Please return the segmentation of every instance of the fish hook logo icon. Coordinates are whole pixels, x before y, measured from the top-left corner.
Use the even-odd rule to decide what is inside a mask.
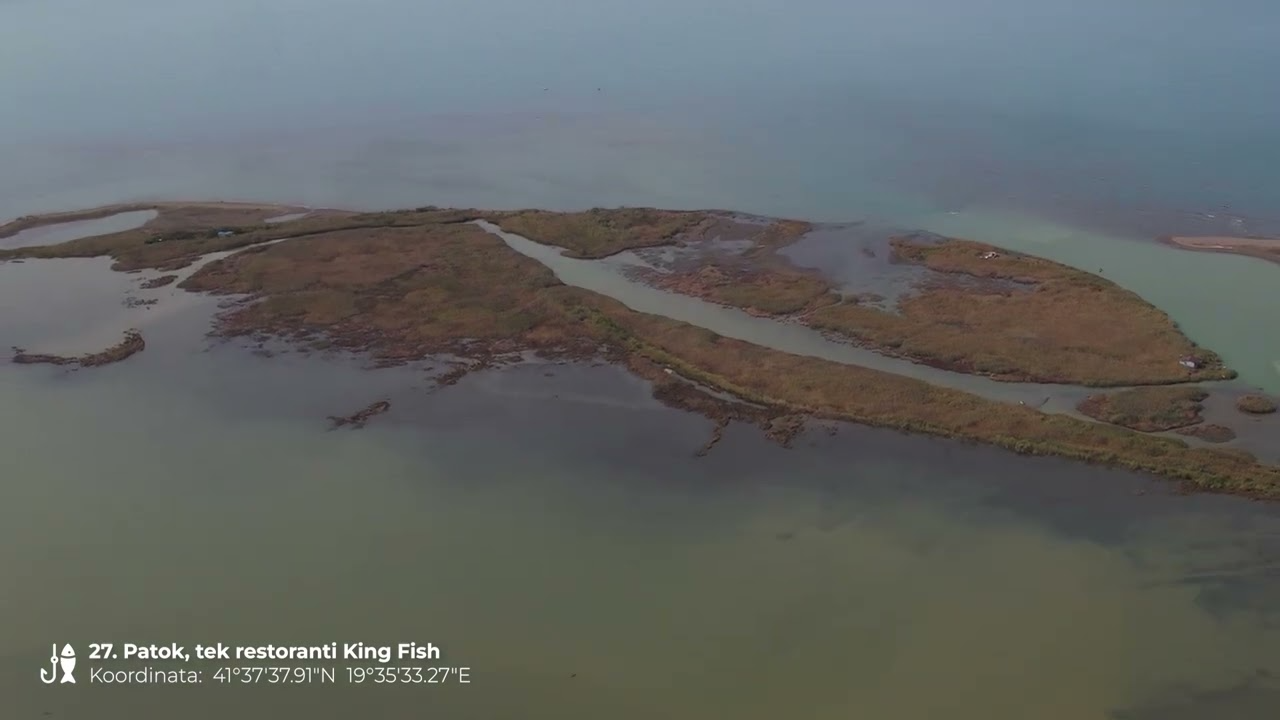
[[[65,645],[60,656],[55,642],[52,646],[51,669],[41,669],[41,681],[46,684],[52,684],[57,681],[59,666],[62,670],[61,683],[76,683],[73,674],[76,663],[75,651],[69,644]]]

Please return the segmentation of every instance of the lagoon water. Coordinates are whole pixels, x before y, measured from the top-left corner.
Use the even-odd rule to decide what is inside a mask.
[[[112,233],[139,227],[156,217],[157,212],[152,210],[119,213],[103,218],[75,221],[27,229],[0,240],[0,248],[13,248],[52,245],[79,238]]]
[[[1165,484],[1131,475],[856,427],[809,434],[788,451],[736,426],[707,458],[692,457],[710,429],[706,420],[660,408],[642,384],[610,368],[536,366],[479,375],[436,393],[417,369],[357,373],[347,360],[257,356],[203,339],[212,305],[167,288],[144,293],[96,260],[0,265],[0,344],[61,351],[96,350],[136,324],[149,338],[144,354],[95,371],[0,367],[0,691],[14,717],[334,717],[436,714],[445,717],[1139,718],[1273,718],[1280,706],[1280,515],[1271,506],[1171,494]],[[1176,252],[1151,241],[1164,232],[1274,232],[1280,101],[1265,89],[1280,9],[1250,0],[1223,11],[1193,0],[1054,3],[1050,9],[1009,1],[631,3],[284,0],[275,2],[0,0],[0,217],[135,199],[247,199],[350,207],[667,205],[875,222],[970,235],[1103,272],[1168,310],[1197,341],[1220,350],[1248,382],[1280,392],[1280,335],[1270,332],[1280,294],[1280,267],[1237,257]],[[51,643],[287,643],[432,641],[475,674],[469,687],[116,687],[40,684]],[[325,415],[349,413],[385,395],[394,409],[359,432],[326,432]],[[126,291],[161,300],[155,307],[120,307]]]

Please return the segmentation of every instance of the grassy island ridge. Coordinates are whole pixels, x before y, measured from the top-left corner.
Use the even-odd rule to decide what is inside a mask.
[[[512,250],[499,238],[464,220],[507,217],[502,213],[424,208],[399,213],[325,213],[274,225],[245,225],[234,235],[147,243],[149,228],[47,247],[13,251],[7,257],[114,256],[119,268],[164,268],[202,253],[286,238],[284,242],[248,248],[205,266],[179,285],[187,289],[247,296],[218,316],[215,332],[226,335],[271,335],[318,346],[364,351],[386,363],[406,362],[446,352],[473,361],[471,368],[484,367],[520,351],[563,357],[603,357],[654,381],[657,396],[725,423],[730,418],[750,420],[785,438],[799,427],[797,418],[816,416],[992,444],[1025,454],[1054,455],[1149,472],[1185,482],[1191,488],[1280,500],[1280,468],[1264,465],[1238,452],[1189,447],[1187,443],[991,400],[895,374],[783,352],[724,337],[692,325],[631,310],[608,297],[562,284],[545,266]],[[597,248],[626,246],[633,237],[624,231]],[[754,404],[729,403],[698,388],[723,392]],[[647,243],[655,237],[647,230],[634,240]]]
[[[507,231],[540,243],[564,248],[569,256],[585,259],[599,259],[625,251],[674,244],[684,240],[709,238],[723,235],[753,239],[757,253],[776,249],[796,240],[813,227],[808,222],[781,220],[750,224],[733,222],[728,213],[713,211],[674,211],[651,208],[630,208],[608,209],[597,208],[580,212],[559,212],[531,210],[485,214],[485,218]]]
[[[1186,427],[1178,429],[1175,432],[1181,435],[1197,438],[1210,443],[1225,443],[1235,439],[1238,435],[1231,428],[1217,424],[1206,424]]]
[[[628,208],[616,210],[597,209],[576,213],[562,213],[540,210],[526,210],[503,214],[488,218],[503,229],[541,243],[563,247],[570,256],[587,259],[606,257],[626,250],[670,244],[680,234],[694,229],[704,218],[702,213],[658,210],[649,208]]]
[[[752,315],[782,317],[805,313],[841,301],[827,282],[814,274],[775,269],[737,268],[708,264],[696,270],[666,274],[643,270],[634,274],[649,284],[682,294],[741,309]]]
[[[949,239],[927,243],[900,236],[888,242],[896,262],[926,268],[928,275],[890,309],[856,292],[838,293],[832,284],[815,272],[804,272],[774,258],[769,263],[717,255],[696,268],[666,273],[641,273],[647,283],[762,315],[784,316],[885,354],[953,371],[984,375],[1000,381],[1076,384],[1103,387],[1181,383],[1235,378],[1217,355],[1190,342],[1167,315],[1138,296],[1102,278],[1054,262],[967,240]],[[1194,356],[1198,368],[1186,369],[1179,360]]]
[[[157,203],[109,206],[108,211],[91,210],[56,214],[57,221],[46,221],[47,216],[26,216],[0,227],[0,236],[15,234],[21,229],[70,221],[103,217],[133,210],[156,209],[159,215],[139,228],[78,239],[54,245],[7,249],[0,249],[0,261],[25,258],[112,257],[115,261],[113,269],[124,271],[140,269],[176,270],[190,265],[206,254],[236,249],[273,240],[302,237],[343,230],[356,230],[389,227],[411,227],[429,223],[465,222],[483,217],[478,211],[429,207],[393,212],[361,213],[330,209],[312,210],[283,205],[278,206],[228,203]],[[306,217],[275,224],[265,223],[268,218],[307,210]]]

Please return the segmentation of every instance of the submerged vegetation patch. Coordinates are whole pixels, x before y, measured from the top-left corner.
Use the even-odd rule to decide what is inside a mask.
[[[335,429],[348,426],[353,429],[363,428],[371,419],[390,410],[392,404],[387,399],[374,402],[362,409],[348,416],[330,416],[331,429]]]
[[[1277,405],[1276,401],[1261,395],[1247,395],[1238,399],[1236,406],[1242,412],[1252,414],[1268,414],[1277,412]]]
[[[19,364],[36,364],[75,365],[81,367],[95,367],[120,362],[145,349],[146,344],[141,332],[135,329],[126,330],[122,340],[117,344],[98,352],[77,356],[68,356],[52,354],[28,353],[24,349],[15,347],[12,362]]]
[[[139,285],[143,289],[155,289],[172,284],[176,280],[178,276],[173,274],[167,274],[144,281]]]

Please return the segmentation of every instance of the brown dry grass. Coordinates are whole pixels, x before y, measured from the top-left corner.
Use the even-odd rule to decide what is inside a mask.
[[[741,308],[752,314],[774,316],[787,315],[810,310],[839,299],[831,293],[828,283],[815,275],[791,271],[754,270],[714,265],[708,265],[694,272],[665,274],[653,273],[643,275],[650,284],[683,294],[730,306]]]
[[[649,208],[624,208],[620,209],[594,209],[583,212],[567,213],[533,210],[491,214],[486,218],[506,231],[517,234],[539,243],[565,248],[568,255],[581,258],[603,258],[626,250],[670,244],[680,234],[693,229],[707,218],[704,213],[660,210]]]
[[[417,210],[373,213],[357,213],[335,210],[314,211],[304,218],[277,224],[263,224],[261,220],[297,209],[291,207],[219,203],[155,204],[160,214],[142,228],[74,240],[56,245],[0,250],[0,260],[26,258],[91,257],[107,255],[115,259],[114,270],[152,269],[173,270],[185,267],[208,253],[225,251],[273,240],[322,234],[344,229],[369,229],[383,227],[412,227],[426,224],[462,222],[478,218],[476,210],[421,208]],[[232,229],[235,233],[227,237],[216,236],[219,229]]]
[[[1190,437],[1194,437],[1210,443],[1225,443],[1235,439],[1237,435],[1231,428],[1217,424],[1206,424],[1187,427],[1176,430],[1178,434]]]
[[[782,418],[813,415],[988,443],[1026,454],[1056,455],[1141,470],[1183,480],[1200,489],[1280,499],[1280,468],[1262,465],[1238,453],[1187,447],[1185,443],[998,402],[889,373],[780,352],[723,337],[690,325],[632,311],[614,300],[560,284],[548,269],[474,226],[453,224],[473,211],[426,211],[355,216],[333,219],[285,223],[287,234],[309,236],[246,250],[205,267],[182,285],[191,289],[247,294],[253,299],[229,309],[219,320],[220,331],[230,334],[272,334],[292,338],[313,337],[337,347],[366,351],[388,361],[409,361],[448,351],[479,359],[519,350],[592,355],[673,368],[687,378],[770,408],[768,425],[799,426]]]
[[[1199,348],[1183,335],[1167,315],[1138,296],[1102,278],[1043,259],[1008,252],[980,243],[954,239],[938,245],[922,245],[898,238],[893,244],[901,260],[923,265],[939,273],[993,281],[929,285],[900,300],[896,313],[850,302],[820,308],[808,320],[813,327],[853,337],[869,346],[918,361],[959,371],[983,374],[1002,380],[1081,384],[1095,386],[1177,383],[1235,377],[1214,353]],[[1189,371],[1177,363],[1184,355],[1195,355],[1205,363],[1204,369]],[[996,259],[981,259],[985,252],[1001,253]]]
[[[1092,395],[1078,405],[1078,409],[1087,416],[1102,421],[1144,432],[1160,432],[1193,425],[1202,422],[1203,402],[1209,395],[1198,387],[1146,387],[1117,392]]]
[[[620,354],[678,368],[685,376],[793,414],[807,413],[989,442],[1023,452],[1064,455],[1162,473],[1208,486],[1264,495],[1280,489],[1280,471],[1252,464],[1237,457],[1189,449],[1179,443],[996,402],[887,373],[783,353],[724,338],[689,325],[631,311],[612,300],[561,285],[548,270],[475,227],[455,225],[337,232],[246,251],[206,267],[187,283],[191,288],[256,294],[261,301],[233,311],[222,321],[229,332],[323,333],[343,347],[368,350],[387,358],[412,359],[448,349],[487,353],[526,349],[593,351],[601,343]]]
[[[932,279],[901,299],[893,312],[871,305],[862,295],[836,296],[830,284],[817,275],[798,271],[770,254],[758,254],[759,244],[743,258],[713,258],[696,271],[645,275],[650,284],[758,314],[787,315],[803,311],[802,321],[814,328],[847,337],[880,352],[955,371],[987,375],[1002,381],[1063,383],[1101,386],[1170,384],[1235,377],[1214,353],[1195,347],[1167,315],[1138,296],[1102,278],[1043,259],[1011,253],[975,241],[951,240],[935,245],[917,244],[901,237],[892,243],[899,261],[924,265],[933,271]],[[1177,362],[1185,355],[1196,355],[1205,366],[1190,372]],[[798,237],[799,226],[780,230],[782,237]],[[982,259],[986,252],[998,252],[997,258]]]
[[[1239,454],[1186,446],[1183,442],[1041,412],[1028,407],[997,402],[966,393],[883,372],[775,351],[717,335],[686,324],[631,312],[611,302],[605,311],[635,342],[634,351],[673,367],[686,376],[754,402],[820,416],[993,444],[1026,454],[1056,455],[1145,471],[1186,481],[1197,488],[1280,499],[1280,468],[1261,465]]]
[[[181,285],[187,289],[249,294],[260,299],[221,318],[222,330],[234,335],[267,331],[295,335],[322,332],[338,347],[374,351],[380,358],[417,357],[448,351],[471,356],[527,348],[564,348],[577,344],[580,335],[569,330],[564,306],[555,295],[566,290],[545,267],[510,250],[500,239],[470,224],[453,224],[416,227],[343,230],[244,251],[205,267]]]

